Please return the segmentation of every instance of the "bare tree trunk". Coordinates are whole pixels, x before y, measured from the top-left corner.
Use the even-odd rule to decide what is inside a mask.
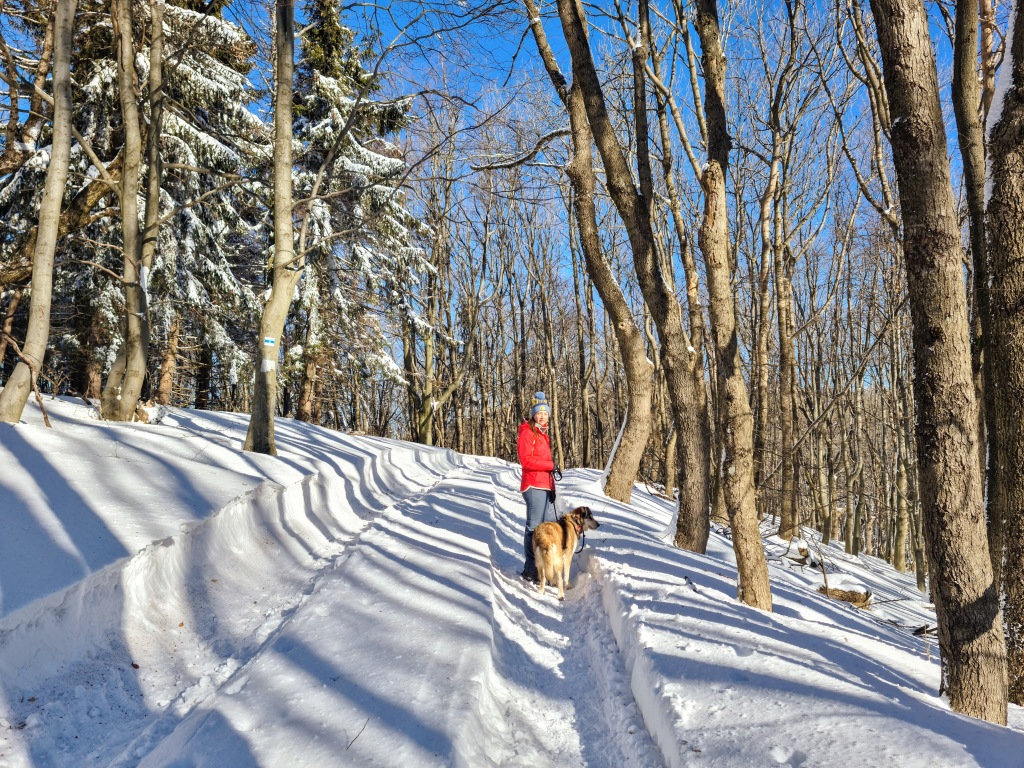
[[[77,356],[75,382],[80,395],[87,401],[97,400],[101,397],[105,360],[102,355],[102,348],[108,339],[99,310],[94,309],[89,310],[85,317],[76,317],[77,336],[80,344],[80,352]]]
[[[777,201],[781,159],[781,152],[779,131],[773,131],[772,153],[768,181],[760,199],[759,225],[760,245],[757,286],[757,305],[753,369],[752,373],[754,394],[754,431],[753,435],[754,481],[759,517],[764,518],[771,510],[774,514],[774,505],[766,493],[765,482],[765,462],[771,406],[769,398],[769,385],[771,374],[768,358],[771,327],[770,318],[771,297],[770,282],[773,243],[771,233],[772,211]]]
[[[1020,3],[1014,3],[1013,38],[1006,41],[1010,54],[1003,66],[1013,65],[1010,72],[1001,72],[1000,77],[1009,81],[998,120],[990,128],[990,162],[991,196],[988,203],[989,234],[992,260],[991,322],[992,340],[986,347],[987,388],[994,397],[995,464],[999,488],[994,512],[1005,522],[1005,623],[1008,651],[1010,700],[1018,704],[1024,702],[1024,440],[1020,420],[1024,398],[1024,320],[1020,309],[1024,300],[1024,148],[1020,140],[1024,111],[1024,10]]]
[[[715,342],[716,374],[718,382],[719,421],[724,449],[723,489],[732,531],[739,575],[739,598],[747,604],[770,611],[772,603],[766,559],[759,532],[753,476],[753,420],[741,364],[736,314],[725,183],[731,145],[725,108],[725,59],[722,49],[716,0],[697,0],[696,25],[701,43],[706,92],[705,109],[708,133],[708,161],[701,182],[705,197],[704,215],[699,235],[699,243],[705,259],[712,333]]]
[[[103,391],[101,403],[101,413],[104,419],[126,421],[133,419],[145,373],[148,342],[148,307],[141,261],[141,239],[139,229],[138,200],[140,170],[142,161],[142,138],[139,117],[135,63],[135,48],[132,35],[132,8],[129,0],[111,0],[111,12],[117,49],[118,92],[124,130],[124,158],[120,192],[123,265],[122,279],[125,292],[125,314],[124,339]]]
[[[688,435],[697,434],[706,426],[693,399],[692,383],[687,376],[687,369],[696,354],[684,331],[681,310],[658,256],[653,229],[654,188],[649,153],[649,141],[646,111],[646,66],[650,33],[646,1],[640,0],[640,38],[633,43],[633,94],[639,191],[635,187],[623,147],[611,122],[587,36],[583,5],[577,0],[558,0],[558,11],[572,60],[574,86],[579,86],[587,118],[605,169],[607,188],[626,230],[640,287],[657,325],[674,416],[681,435],[681,445],[692,445]],[[703,553],[708,538],[709,522],[708,490],[709,486],[708,453],[705,449],[699,456],[686,455],[687,465],[680,467],[679,525],[675,543]]]
[[[579,388],[580,406],[577,412],[579,426],[577,437],[581,467],[590,467],[592,463],[590,439],[590,391],[589,384],[594,360],[588,360],[586,352],[585,310],[589,310],[589,302],[581,300],[581,292],[590,293],[590,281],[581,272],[574,247],[572,253],[574,284],[574,296],[576,319],[577,362],[580,374]]]
[[[302,350],[303,357],[302,374],[296,411],[296,419],[309,423],[313,422],[314,412],[317,390],[317,359],[319,352],[319,346],[313,343],[319,334],[320,315],[315,309],[311,309],[307,323],[305,339]]]
[[[54,257],[57,242],[61,207],[69,171],[71,141],[72,97],[70,69],[76,0],[56,0],[56,11],[53,75],[54,103],[53,135],[50,157],[39,214],[32,270],[32,288],[27,335],[22,350],[22,357],[0,394],[0,421],[15,423],[19,421],[44,359],[49,336]]]
[[[862,531],[863,513],[866,499],[865,486],[864,436],[863,419],[864,408],[863,401],[863,381],[858,377],[853,388],[853,397],[852,408],[854,424],[850,439],[854,449],[855,462],[852,476],[853,490],[856,501],[853,517],[851,546],[848,551],[855,556],[861,553],[863,540]]]
[[[303,265],[295,253],[293,222],[292,167],[292,110],[294,63],[294,0],[276,0],[275,58],[274,137],[274,258],[271,290],[261,319],[251,416],[244,447],[248,451],[276,455],[274,424],[278,385],[278,361],[281,338],[295,289],[302,273]],[[353,391],[353,404],[358,403],[358,394]]]
[[[1002,557],[1002,534],[1004,510],[998,501],[1001,497],[996,445],[997,431],[994,427],[995,403],[992,387],[987,385],[986,358],[1002,352],[985,355],[984,350],[992,333],[989,288],[991,270],[988,257],[985,221],[985,135],[979,107],[982,101],[982,89],[978,77],[979,10],[977,2],[957,2],[956,11],[952,97],[964,175],[964,187],[969,213],[969,228],[973,271],[974,303],[974,326],[977,330],[972,335],[972,359],[976,395],[981,406],[979,410],[979,470],[988,483],[988,532],[993,571],[997,592],[1000,587]],[[986,462],[987,455],[994,458]]]
[[[855,471],[854,466],[851,462],[851,456],[853,448],[853,440],[849,439],[843,443],[842,456],[842,462],[844,473],[845,496],[843,526],[844,551],[848,554],[854,554],[854,506],[855,490],[854,483]]]
[[[896,522],[892,562],[898,572],[907,572],[907,560],[906,553],[909,524],[909,490],[907,478],[907,463],[902,450],[902,439],[897,433],[896,500]]]
[[[871,0],[883,63],[884,78],[891,112],[900,117],[892,125],[892,144],[904,227],[903,240],[914,340],[914,388],[917,411],[917,440],[922,514],[936,606],[944,688],[955,711],[1005,724],[1007,714],[1006,656],[998,595],[994,587],[985,526],[981,477],[978,468],[977,408],[970,366],[970,342],[959,230],[952,193],[949,163],[927,13],[921,0]]]
[[[213,356],[209,345],[200,341],[199,358],[196,364],[194,401],[193,406],[196,410],[210,410],[212,402],[212,388]]]
[[[161,357],[161,363],[156,400],[159,405],[170,405],[172,397],[180,339],[181,323],[180,316],[175,312],[171,325],[166,344]]]
[[[584,93],[576,79],[570,88],[558,68],[540,22],[540,16],[532,0],[525,0],[532,29],[550,78],[568,112],[574,152],[565,170],[572,186],[574,215],[587,271],[609,315],[623,361],[627,383],[627,406],[622,439],[610,468],[604,491],[610,497],[628,504],[651,429],[652,372],[641,333],[634,320],[629,306],[602,250],[595,208],[596,182],[592,154],[592,131],[587,117]]]
[[[789,248],[776,242],[775,257],[777,321],[779,346],[779,448],[781,459],[779,513],[780,517],[779,536],[787,541],[800,534],[800,521],[798,517],[797,504],[795,432],[795,412],[796,358],[794,344],[795,325],[793,315],[792,284]],[[781,236],[781,226],[776,226],[776,236]]]
[[[689,344],[683,370],[676,375],[675,385],[683,390],[683,395],[677,399],[670,393],[674,416],[677,404],[684,405],[689,417],[677,421],[666,446],[666,495],[672,499],[673,485],[678,486],[680,495],[696,493],[704,499],[685,506],[688,514],[684,514],[681,501],[674,542],[681,548],[705,550],[710,523],[710,512],[700,512],[699,519],[694,519],[697,503],[711,504],[711,420],[705,376],[705,331],[696,264],[691,243],[683,219],[680,196],[675,183],[668,117],[668,97],[659,87],[655,91],[660,136],[662,144],[662,172],[684,271],[689,322]],[[666,254],[661,267],[667,280],[672,273],[671,259]],[[651,67],[660,82],[659,59],[652,54]],[[668,322],[675,322],[676,300],[672,297]],[[648,38],[648,48],[654,48]]]

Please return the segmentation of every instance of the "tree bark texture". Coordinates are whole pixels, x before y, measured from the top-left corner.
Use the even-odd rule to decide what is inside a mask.
[[[992,276],[991,306],[992,314],[992,343],[986,346],[985,361],[989,376],[986,381],[994,397],[996,445],[995,463],[1001,486],[999,498],[1006,539],[1004,581],[1005,595],[1005,622],[1009,672],[1009,698],[1015,703],[1024,702],[1024,433],[1020,419],[1024,406],[1024,293],[1024,8],[1015,2],[1014,35],[1006,43],[1010,54],[1003,66],[1013,65],[1012,71],[1000,74],[1010,77],[1010,85],[1005,94],[999,119],[991,126],[989,151],[991,194],[987,207]]]
[[[536,7],[531,0],[526,0],[532,28],[550,78],[568,112],[572,137],[572,156],[565,170],[573,190],[573,211],[587,272],[610,318],[623,363],[627,386],[627,405],[622,438],[610,467],[604,490],[609,497],[628,503],[637,477],[639,466],[651,432],[653,379],[651,364],[647,357],[644,341],[620,286],[602,250],[595,204],[596,182],[592,151],[593,142],[582,91],[576,81],[570,88],[558,68],[543,31]]]
[[[145,375],[148,348],[147,299],[143,283],[145,278],[141,270],[141,237],[139,229],[138,200],[140,170],[142,161],[142,137],[139,119],[137,80],[135,66],[135,47],[132,35],[132,12],[129,0],[111,0],[111,12],[117,49],[118,91],[124,129],[124,159],[120,190],[123,267],[122,277],[125,293],[125,335],[103,391],[101,401],[101,413],[104,419],[126,421],[133,419]]]
[[[705,375],[705,329],[696,263],[683,216],[680,195],[675,183],[668,118],[668,102],[661,90],[655,89],[662,157],[662,173],[679,247],[686,285],[687,305],[689,316],[689,354],[685,367],[685,381],[681,378],[678,384],[689,390],[685,400],[691,404],[692,417],[677,425],[672,431],[666,447],[666,494],[671,498],[675,482],[680,494],[695,492],[694,483],[703,484],[707,502],[712,502],[711,461],[711,419]],[[710,524],[709,517],[698,521],[690,520],[680,513],[677,520],[675,544],[682,548],[691,548],[690,538],[695,530],[705,537],[703,546],[706,550],[706,538],[702,526]],[[680,468],[702,467],[707,475],[694,477],[692,472],[680,472]],[[662,267],[669,276],[672,271],[670,260]],[[657,75],[659,62],[652,56],[652,67]]]
[[[921,0],[872,0],[871,6],[877,30],[892,121],[892,143],[903,221],[903,241],[913,334],[914,384],[920,501],[931,577],[931,590],[936,606],[944,688],[955,711],[1004,724],[1007,718],[1006,658],[998,597],[989,558],[978,456],[977,405],[970,368],[971,352],[959,227],[952,193],[949,163],[927,13]]]
[[[50,161],[46,173],[33,255],[32,282],[28,329],[22,349],[23,360],[19,362],[0,394],[0,421],[15,423],[19,421],[36,378],[42,366],[49,337],[54,258],[58,236],[61,206],[69,172],[71,142],[72,92],[70,71],[74,22],[77,0],[57,0],[56,7],[53,76],[54,100],[54,122]]]
[[[797,505],[796,460],[798,453],[794,446],[796,438],[795,401],[796,373],[796,355],[794,345],[795,325],[793,313],[791,261],[788,248],[778,243],[775,252],[776,296],[779,351],[779,391],[780,463],[779,536],[787,541],[800,535],[800,522]],[[776,233],[781,232],[782,227],[776,227]]]
[[[176,371],[181,329],[181,319],[179,314],[175,313],[171,322],[165,347],[161,356],[161,361],[156,400],[159,405],[171,405]]]
[[[975,389],[979,404],[979,469],[988,484],[988,524],[990,552],[996,589],[1000,587],[1003,554],[1001,545],[1004,510],[997,500],[1001,498],[997,461],[986,462],[986,454],[995,457],[998,453],[995,443],[997,431],[989,425],[995,421],[995,404],[992,387],[986,385],[986,357],[984,350],[991,335],[991,319],[989,292],[991,270],[988,257],[985,218],[985,178],[986,168],[984,128],[981,114],[982,88],[978,77],[979,3],[958,1],[956,9],[952,97],[964,177],[964,188],[969,214],[969,228],[973,273],[975,332],[972,337]]]

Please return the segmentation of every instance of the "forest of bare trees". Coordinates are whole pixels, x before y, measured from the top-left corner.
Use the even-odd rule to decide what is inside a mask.
[[[85,398],[105,420],[143,419],[157,405],[251,413],[246,449],[273,454],[275,417],[515,460],[514,433],[536,389],[549,394],[556,465],[604,469],[606,494],[625,502],[637,482],[678,501],[675,545],[703,553],[711,524],[726,527],[736,550],[739,600],[767,611],[773,605],[761,537],[816,538],[911,573],[936,606],[944,691],[957,711],[1005,724],[1008,700],[1024,705],[1024,372],[1024,23],[1018,7],[990,1],[643,0],[587,4],[574,0],[344,5],[334,0],[139,0],[0,0],[0,421],[18,423],[28,398],[51,394]]]

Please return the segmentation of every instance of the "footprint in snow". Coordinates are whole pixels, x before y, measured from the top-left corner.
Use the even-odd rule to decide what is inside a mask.
[[[799,768],[805,764],[807,760],[807,756],[803,753],[788,747],[778,746],[773,746],[769,753],[772,759],[779,765],[787,765],[793,768]]]

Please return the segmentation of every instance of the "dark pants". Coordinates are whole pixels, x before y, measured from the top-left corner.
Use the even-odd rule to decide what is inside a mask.
[[[523,573],[524,576],[535,576],[537,572],[533,547],[533,531],[541,522],[556,520],[554,506],[555,492],[543,489],[529,488],[522,492],[527,509],[527,516],[524,537],[524,557],[525,561]]]

